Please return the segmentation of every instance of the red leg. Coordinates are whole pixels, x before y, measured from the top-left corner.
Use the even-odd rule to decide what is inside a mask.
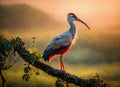
[[[61,71],[65,71],[64,68],[63,62],[62,59],[63,55],[60,55],[60,69]]]

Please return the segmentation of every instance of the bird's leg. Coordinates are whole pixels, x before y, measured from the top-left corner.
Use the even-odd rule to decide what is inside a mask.
[[[62,59],[63,55],[60,55],[60,69],[61,71],[65,71],[64,68],[63,62]]]
[[[65,72],[64,73],[64,78],[66,82],[66,87],[70,87],[68,85],[68,82],[66,78],[66,74],[63,63],[62,59],[63,55],[60,55],[60,63],[61,71]]]

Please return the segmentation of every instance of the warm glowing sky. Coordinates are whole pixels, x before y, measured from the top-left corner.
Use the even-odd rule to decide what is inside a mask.
[[[68,0],[70,1],[66,0],[1,0],[0,2],[6,4],[14,4],[25,3],[31,5],[36,8],[41,9],[45,12],[49,14],[53,17],[58,20],[59,18],[59,21],[66,22],[66,14],[70,12],[74,12],[76,14],[81,18],[85,20],[87,20],[87,21],[90,25],[91,26],[101,26],[99,27],[104,26],[119,26],[120,22],[120,0],[88,0],[90,1],[86,0]]]

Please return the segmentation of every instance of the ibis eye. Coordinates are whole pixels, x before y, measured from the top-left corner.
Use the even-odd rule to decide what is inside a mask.
[[[73,18],[78,18],[74,15],[72,15]]]

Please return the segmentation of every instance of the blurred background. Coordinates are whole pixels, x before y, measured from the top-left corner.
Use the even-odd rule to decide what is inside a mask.
[[[76,42],[68,53],[63,58],[66,70],[68,72],[84,78],[88,78],[96,74],[97,73],[101,75],[105,81],[111,85],[111,87],[120,87],[120,67],[119,69],[120,63],[120,1],[118,0],[99,0],[101,1],[95,0],[90,1],[86,0],[70,0],[72,1],[64,0],[24,0],[0,0],[0,34],[7,38],[18,36],[22,38],[28,48],[31,47],[31,37],[35,37],[36,41],[35,45],[38,49],[39,52],[42,52],[46,47],[51,40],[57,35],[69,29],[69,26],[67,22],[67,14],[72,12],[76,14],[77,16],[83,20],[90,26],[91,30],[92,31],[88,31],[81,23],[75,22],[77,29],[78,33]],[[21,65],[22,61],[18,61],[21,63],[19,65],[19,63],[11,69],[3,72],[6,74],[6,78],[8,78],[7,86],[11,86],[11,85],[15,84],[15,87],[19,87],[20,86],[25,87],[29,86],[30,87],[36,87],[42,84],[43,86],[48,87],[53,87],[55,83],[56,78],[54,78],[45,74],[41,71],[40,70],[41,75],[39,77],[33,76],[34,77],[30,82],[26,83],[21,79],[23,71]],[[57,55],[56,58],[52,61],[46,64],[48,64],[54,67],[59,69],[59,60]],[[15,80],[8,77],[11,77],[15,75],[18,80],[18,82]]]

